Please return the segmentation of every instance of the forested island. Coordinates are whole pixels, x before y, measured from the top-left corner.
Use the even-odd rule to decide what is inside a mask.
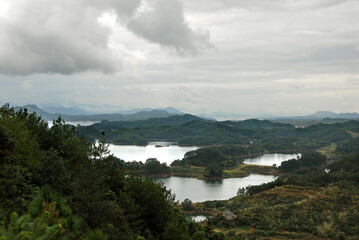
[[[16,111],[5,104],[0,110],[0,239],[187,239],[201,240],[268,239],[355,239],[359,233],[359,122],[352,121],[330,124],[317,124],[304,128],[297,128],[293,125],[253,119],[235,122],[229,121],[219,122],[201,119],[191,115],[174,116],[137,121],[112,122],[106,121],[87,127],[74,127],[59,119],[54,122],[52,127],[35,114],[30,114],[25,110]],[[279,176],[274,182],[238,189],[237,195],[228,200],[193,203],[188,199],[180,203],[174,201],[174,196],[163,185],[143,176],[186,174],[193,177],[206,178],[219,178],[245,175],[255,172],[274,174]],[[170,167],[154,159],[149,159],[145,162],[125,162],[108,153],[106,142],[145,144],[151,139],[165,139],[176,140],[181,144],[206,146],[186,154],[184,158],[174,161]],[[283,162],[280,166],[259,167],[242,164],[244,158],[270,152],[302,153],[300,157]],[[187,213],[200,213],[213,215],[208,220],[200,224],[187,220],[183,211]],[[100,140],[95,144],[94,139]]]

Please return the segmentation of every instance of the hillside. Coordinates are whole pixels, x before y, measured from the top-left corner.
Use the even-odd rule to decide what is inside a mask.
[[[5,105],[0,110],[0,239],[8,240],[12,239],[93,240],[184,239],[197,239],[194,235],[202,235],[211,240],[219,239],[223,234],[213,232],[205,229],[201,225],[188,221],[183,213],[174,202],[174,197],[164,186],[153,181],[142,177],[136,172],[125,172],[121,161],[108,153],[107,147],[102,140],[98,145],[93,145],[78,133],[73,126],[67,125],[60,121],[56,121],[50,129],[46,122],[34,114],[30,114],[23,112],[17,112]]]
[[[351,138],[349,131],[357,131],[359,125],[359,121],[347,121],[342,123],[332,124],[319,124],[313,125],[307,128],[297,128],[290,124],[278,123],[265,120],[261,120],[253,119],[241,121],[222,121],[222,122],[206,120],[190,115],[184,115],[180,116],[172,116],[165,118],[152,118],[144,121],[126,122],[110,122],[106,121],[88,126],[79,127],[78,130],[86,135],[89,139],[94,140],[100,137],[102,131],[104,132],[108,141],[112,143],[146,145],[149,140],[158,139],[173,141],[178,141],[179,144],[186,145],[198,145],[203,146],[237,144],[248,144],[252,141],[263,140],[267,138],[292,138],[316,140],[324,145],[329,143],[347,140]]]

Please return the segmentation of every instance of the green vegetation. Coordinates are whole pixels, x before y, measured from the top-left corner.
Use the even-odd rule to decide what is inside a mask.
[[[172,123],[167,123],[168,119],[139,121],[131,124],[127,122],[118,123],[104,122],[97,125],[77,128],[87,136],[80,134],[75,127],[66,124],[60,119],[56,120],[51,128],[39,117],[24,110],[16,112],[6,104],[0,110],[0,239],[133,239],[160,240],[175,239],[214,239],[355,239],[359,234],[359,156],[358,141],[359,123],[355,121],[327,125],[321,123],[300,130],[290,125],[256,120],[216,122],[197,119],[185,115],[180,119],[175,116],[171,118]],[[211,178],[245,176],[252,172],[272,174],[281,176],[271,183],[239,189],[237,196],[229,200],[193,203],[188,199],[179,204],[174,202],[174,196],[162,185],[142,176],[165,175],[181,175]],[[207,145],[220,144],[209,148],[203,148],[187,153],[183,160],[173,162],[171,168],[155,159],[149,159],[145,162],[125,162],[109,154],[104,136],[119,140],[145,144],[150,139],[177,139],[181,142],[203,143]],[[302,152],[302,157],[284,162],[278,167],[259,166],[242,164],[244,158],[260,155],[269,152]],[[190,212],[215,215],[204,226],[187,221],[182,209]],[[229,221],[222,213],[228,209],[237,217]],[[89,138],[98,140],[96,144],[90,143]]]
[[[278,168],[287,174],[271,183],[239,189],[238,196],[226,201],[211,201],[195,207],[215,212],[229,210],[238,216],[233,220],[226,220],[221,213],[210,219],[207,223],[211,228],[218,228],[227,235],[228,239],[270,239],[285,238],[296,239],[300,238],[309,239],[355,239],[359,234],[359,229],[357,223],[359,219],[359,152],[355,155],[344,157],[328,165],[329,172],[323,171],[323,155],[315,152],[303,154],[299,159],[290,160],[291,164],[296,161],[293,168]]]
[[[145,120],[131,121],[106,121],[88,126],[81,126],[77,129],[83,133],[92,141],[99,138],[102,131],[106,132],[106,137],[107,141],[120,144],[136,144],[141,145],[145,144],[152,139],[163,139],[175,141],[182,145],[197,145],[201,146],[222,145],[248,144],[252,141],[263,140],[262,144],[268,149],[280,151],[286,151],[295,150],[299,148],[314,149],[335,142],[350,140],[353,134],[357,133],[359,128],[359,122],[354,120],[333,124],[323,124],[321,123],[304,128],[296,128],[291,124],[277,123],[265,120],[264,121],[253,119],[241,121],[224,121],[220,122],[205,120],[192,115],[182,115],[170,116],[166,118],[153,118]]]
[[[126,173],[122,161],[109,154],[104,139],[100,136],[98,143],[94,145],[76,131],[74,127],[66,124],[60,119],[54,122],[51,128],[42,120],[34,114],[28,114],[26,110],[16,112],[6,104],[0,110],[0,239],[7,239],[127,239],[194,239],[204,232],[206,239],[216,239],[217,234],[205,229],[200,225],[187,221],[183,213],[173,205],[174,196],[162,185],[131,171]],[[144,171],[151,173],[169,168],[150,158],[144,165]]]
[[[359,137],[357,137],[352,139],[342,142],[344,143],[339,144],[335,152],[339,154],[353,154],[359,152]]]
[[[223,168],[218,164],[213,163],[211,164],[210,164],[205,168],[204,175],[205,178],[222,178],[223,174]]]
[[[326,161],[326,157],[320,153],[318,152],[313,152],[309,153],[303,153],[301,157],[297,159],[293,159],[285,161],[283,161],[279,167],[279,170],[283,172],[293,172],[301,168],[320,167],[325,165]]]
[[[214,164],[224,172],[219,176],[214,176],[210,177],[208,174],[206,177],[206,171],[207,167],[198,167],[190,165],[181,165],[171,166],[171,173],[173,176],[188,177],[193,177],[201,179],[216,178],[214,179],[222,178],[226,178],[245,177],[253,173],[261,174],[266,175],[278,175],[280,174],[277,168],[270,166],[264,166],[248,164],[239,164],[233,168],[223,168],[219,165]]]

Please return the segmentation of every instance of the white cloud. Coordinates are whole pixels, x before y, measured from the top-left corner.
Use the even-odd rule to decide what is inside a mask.
[[[58,1],[36,0],[32,1],[12,0],[8,12],[8,18],[4,19],[0,19],[1,23],[0,34],[2,37],[0,51],[0,72],[6,74],[19,74],[24,75],[36,73],[55,73],[68,74],[92,70],[107,72],[113,72],[117,70],[119,59],[114,58],[107,46],[108,35],[110,34],[110,30],[97,22],[97,18],[101,13],[98,9],[83,6],[80,1]]]
[[[195,55],[208,48],[214,48],[210,42],[210,34],[208,30],[200,29],[194,30],[189,27],[185,20],[183,10],[182,3],[177,0],[157,0],[150,10],[139,13],[137,15],[130,19],[127,25],[129,29],[137,35],[155,43],[168,47],[173,48],[180,54],[190,53]]]
[[[51,73],[70,74],[91,71],[97,71],[107,73],[118,72],[124,59],[120,58],[121,53],[114,52],[109,43],[114,25],[127,24],[131,30],[148,41],[157,43],[164,46],[174,48],[179,52],[185,52],[198,53],[202,49],[210,46],[208,31],[193,31],[185,22],[180,2],[173,0],[156,2],[153,11],[141,14],[137,9],[141,6],[141,0],[105,0],[101,1],[93,0],[86,1],[78,0],[67,1],[57,0],[50,1],[46,0],[11,0],[0,5],[6,9],[1,12],[0,25],[0,73],[6,74],[23,75],[38,73]],[[117,20],[114,24],[111,19],[105,18],[116,14]]]

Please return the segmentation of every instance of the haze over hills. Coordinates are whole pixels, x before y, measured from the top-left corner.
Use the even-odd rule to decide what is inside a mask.
[[[258,119],[273,120],[287,119],[291,119],[316,120],[321,120],[326,118],[341,119],[355,119],[359,118],[359,113],[353,112],[355,113],[337,113],[329,111],[318,111],[314,113],[308,115],[298,116],[275,116],[270,114],[258,115],[253,115],[241,113],[242,114],[232,113],[228,113],[217,111],[218,112],[208,113],[210,114],[203,113],[199,115],[199,116],[207,118],[214,118],[218,120],[241,120],[254,118]]]
[[[100,121],[104,120],[113,121],[123,121],[142,120],[152,118],[157,118],[166,117],[174,115],[180,115],[184,114],[175,108],[155,109],[150,108],[146,109],[135,109],[124,113],[98,114],[90,114],[84,110],[80,108],[75,108],[49,107],[46,109],[50,109],[51,113],[40,108],[35,105],[26,105],[24,106],[16,106],[14,110],[18,110],[21,108],[26,108],[29,113],[35,112],[45,120],[50,121],[56,119],[60,116],[66,121]],[[75,114],[75,110],[79,110],[79,114]]]
[[[355,113],[337,113],[329,111],[316,111],[318,112],[308,115],[304,116],[300,116],[282,117],[274,117],[273,119],[277,118],[278,119],[282,118],[295,119],[319,119],[332,118],[351,119],[359,118],[359,113],[353,112]]]
[[[49,113],[65,115],[91,115],[91,113],[79,107],[56,107],[51,106],[47,107],[43,107],[42,110],[47,112]]]
[[[186,114],[172,107],[155,109],[151,108],[141,108],[126,110],[110,113],[94,114],[79,107],[48,107],[40,108],[35,105],[27,105],[19,107],[20,106],[15,107],[15,111],[25,107],[30,113],[35,112],[44,119],[50,121],[56,119],[60,116],[66,121],[78,121],[99,122],[104,120],[111,121],[122,121],[145,120],[151,118],[159,118],[168,117],[174,115],[183,115]],[[210,114],[199,114],[198,117],[205,119],[222,121],[225,120],[233,120],[258,119],[269,120],[284,123],[289,123],[296,126],[300,126],[304,127],[321,122],[324,123],[328,123],[343,122],[349,120],[359,120],[359,114],[355,112],[353,113],[337,113],[329,111],[319,111],[315,113],[303,116],[284,116],[262,115],[237,114],[235,113],[226,113],[218,111]]]

